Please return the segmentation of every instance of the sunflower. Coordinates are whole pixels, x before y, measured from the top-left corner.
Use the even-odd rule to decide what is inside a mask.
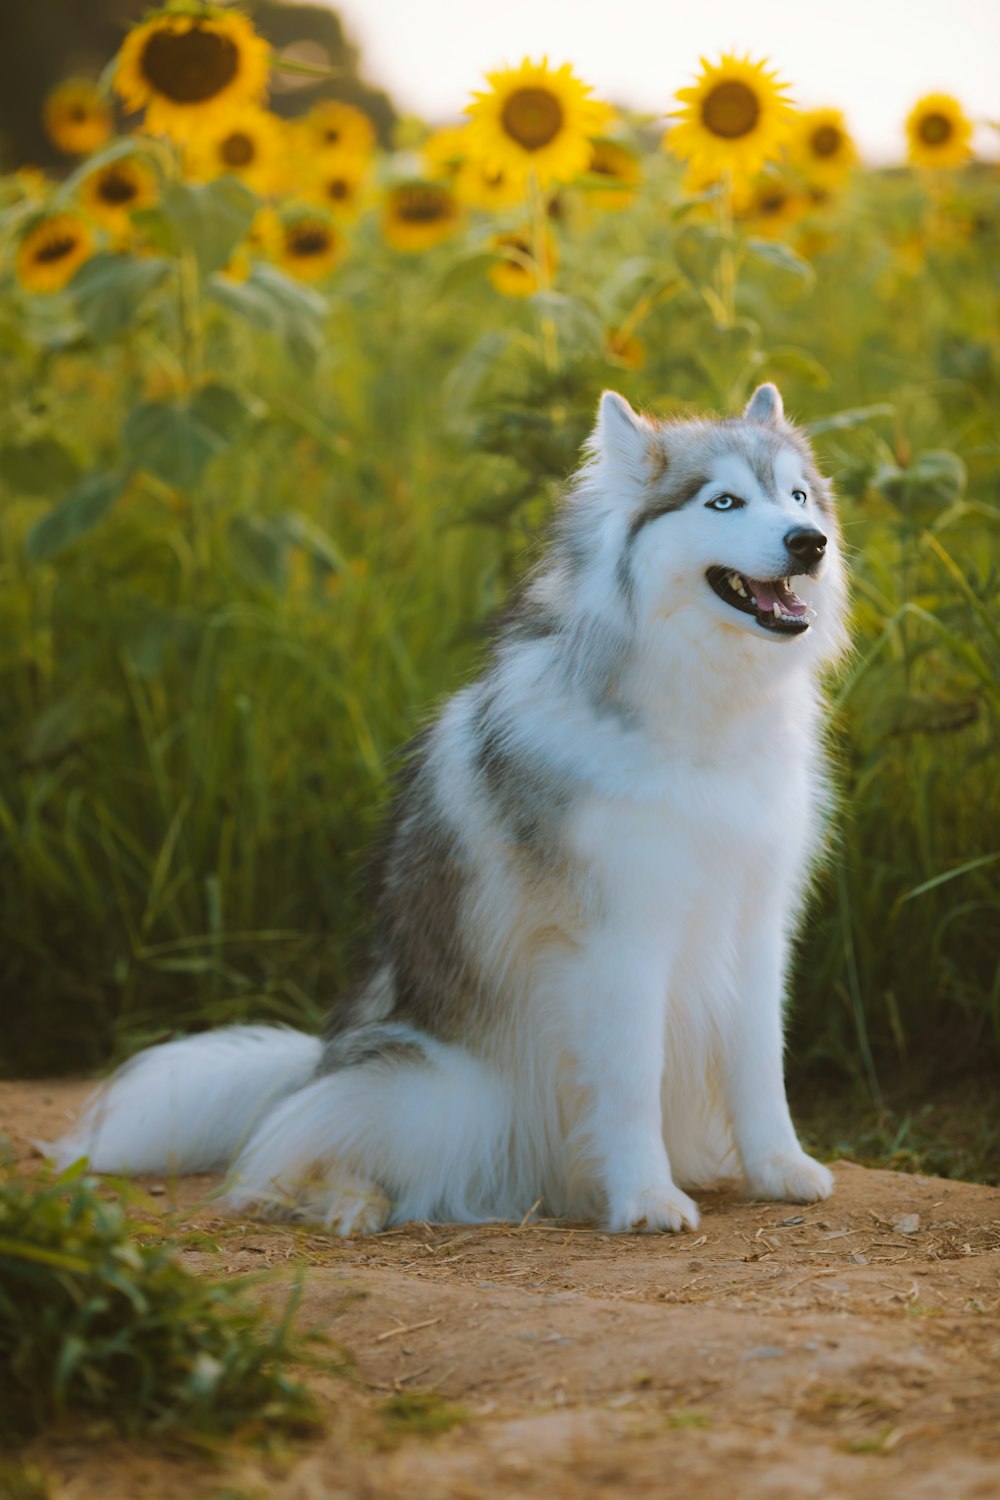
[[[346,251],[346,243],[342,235],[328,217],[318,212],[301,211],[279,220],[274,251],[275,257],[284,268],[299,279],[310,281],[324,280],[341,261]]]
[[[455,177],[467,155],[468,148],[467,125],[451,125],[435,130],[421,145],[421,154],[424,166],[430,177]]]
[[[646,345],[638,337],[624,329],[606,331],[604,345],[605,358],[610,363],[627,370],[639,370],[644,366],[647,355]]]
[[[44,101],[42,118],[45,132],[58,150],[70,155],[85,155],[98,148],[110,137],[113,127],[112,109],[93,83],[82,79],[70,79],[52,90]]]
[[[946,94],[936,93],[925,96],[918,101],[907,118],[908,156],[911,163],[919,167],[948,168],[962,165],[971,154],[972,125],[957,100]]]
[[[589,175],[604,178],[611,184],[618,185],[607,191],[592,190],[587,200],[597,208],[612,212],[629,206],[634,202],[635,194],[628,189],[637,187],[641,180],[641,168],[636,154],[620,142],[604,137],[600,137],[590,142],[590,158],[586,170]]]
[[[700,173],[730,174],[736,178],[752,177],[770,159],[775,158],[791,133],[792,109],[785,95],[787,87],[761,63],[724,53],[716,66],[702,59],[702,71],[693,86],[679,91],[675,97],[685,106],[671,117],[679,121],[665,136],[666,149]]]
[[[460,206],[454,193],[444,183],[425,180],[412,180],[397,185],[389,190],[384,201],[382,215],[382,229],[386,241],[396,249],[405,252],[418,252],[426,250],[450,237],[457,228],[460,220]]]
[[[265,195],[273,189],[281,167],[285,145],[282,121],[265,110],[250,106],[234,111],[213,131],[204,133],[190,143],[185,152],[185,166],[195,180],[204,181],[223,175],[235,176],[257,193]]]
[[[515,206],[523,201],[525,193],[525,183],[522,177],[511,174],[503,168],[489,165],[481,160],[472,159],[462,163],[455,178],[455,192],[462,202],[473,208],[495,212]]]
[[[79,266],[90,257],[94,248],[93,234],[85,221],[75,213],[63,212],[38,219],[23,237],[16,255],[16,273],[23,287],[28,291],[44,293],[58,291],[65,287]]]
[[[489,278],[496,289],[506,296],[527,297],[538,291],[542,282],[541,272],[545,272],[545,279],[550,282],[557,263],[555,243],[551,236],[546,234],[542,249],[542,264],[536,257],[533,236],[529,230],[499,233],[491,238],[489,245],[499,256],[489,272]]]
[[[768,172],[761,175],[748,184],[740,182],[734,195],[734,216],[745,222],[754,233],[765,238],[780,238],[787,227],[795,223],[807,213],[811,205],[810,198],[786,173]]]
[[[789,158],[807,181],[825,187],[835,187],[844,180],[858,160],[858,153],[845,124],[843,112],[832,108],[823,108],[799,113],[794,120],[794,131],[789,147]]]
[[[80,190],[81,202],[91,218],[113,233],[120,234],[130,227],[130,215],[133,210],[150,204],[156,198],[156,178],[149,166],[137,157],[122,157],[88,174]]]
[[[520,67],[487,74],[490,91],[477,93],[466,111],[470,117],[469,135],[470,153],[490,167],[522,180],[533,174],[539,184],[570,181],[586,169],[591,154],[590,137],[598,135],[607,122],[608,107],[588,97],[591,89],[576,77],[568,64],[551,70],[546,59],[536,64],[525,58]]]
[[[358,217],[365,199],[368,173],[368,163],[358,158],[334,153],[325,160],[321,158],[316,164],[315,172],[304,190],[304,196],[322,203],[335,218],[349,223]]]
[[[372,122],[362,110],[341,100],[327,100],[313,107],[301,122],[301,130],[309,149],[326,153],[335,151],[356,157],[368,157],[374,149],[376,138]]]
[[[270,62],[270,48],[245,16],[210,5],[196,11],[159,10],[129,32],[118,54],[113,85],[129,111],[145,109],[145,127],[153,133],[164,133],[182,142],[193,139],[199,132],[227,123],[233,109],[260,103],[266,94]]]

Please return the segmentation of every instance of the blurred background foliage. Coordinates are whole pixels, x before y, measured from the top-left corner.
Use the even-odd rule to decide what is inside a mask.
[[[998,616],[1000,195],[995,167],[853,172],[832,191],[794,178],[795,200],[744,206],[682,175],[643,126],[613,125],[635,174],[596,172],[490,213],[410,153],[376,157],[371,198],[316,276],[288,243],[254,239],[260,200],[232,175],[192,182],[172,146],[131,139],[156,178],[155,203],[132,215],[138,240],[95,240],[68,284],[43,294],[6,266],[0,310],[0,989],[5,997],[0,1060],[9,1073],[91,1069],[174,1032],[256,1017],[312,1027],[359,970],[359,865],[379,817],[394,752],[475,669],[487,624],[532,553],[608,384],[660,415],[737,407],[760,379],[776,379],[838,485],[854,578],[854,655],[830,691],[842,817],[808,911],[795,978],[791,1044],[794,1080],[858,1080],[876,1100],[894,1078],[983,1074],[1000,1060],[1000,828],[997,765],[1000,659]],[[73,36],[99,37],[103,66],[134,8],[107,4],[101,33],[88,6],[69,5],[59,69],[24,41],[32,101],[6,139],[27,160],[44,85],[82,60]],[[356,61],[330,12],[267,4],[252,13],[278,44],[314,36],[356,82]],[[11,177],[3,229],[16,256],[38,212],[71,209],[79,173],[52,187]],[[410,217],[426,238],[401,243],[391,192],[417,175],[424,193]],[[392,109],[378,92],[356,94],[386,140]],[[114,140],[87,167],[116,161]]]
[[[97,78],[120,46],[128,28],[150,9],[145,0],[45,0],[41,5],[17,2],[5,7],[0,65],[0,169],[13,170],[27,163],[50,168],[65,160],[43,129],[41,102],[64,79],[77,76]],[[257,0],[245,7],[259,32],[286,57],[329,71],[331,78],[316,78],[276,70],[272,82],[271,108],[280,116],[299,115],[323,98],[340,98],[366,111],[383,145],[389,145],[397,115],[388,94],[362,79],[357,50],[348,41],[337,13],[323,5]]]

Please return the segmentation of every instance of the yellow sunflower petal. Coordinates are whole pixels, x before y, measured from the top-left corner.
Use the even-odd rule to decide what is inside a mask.
[[[80,189],[80,202],[92,219],[113,233],[119,234],[129,228],[131,211],[152,203],[157,195],[157,180],[151,168],[137,157],[120,157],[114,161],[96,169],[85,178]]]
[[[489,271],[489,278],[494,287],[505,296],[526,297],[538,292],[544,281],[550,284],[557,265],[557,253],[554,239],[546,232],[541,251],[541,261],[536,254],[536,242],[530,229],[496,234],[488,243],[499,257]]]
[[[404,252],[415,253],[426,250],[449,238],[459,226],[461,215],[460,206],[455,195],[447,185],[439,181],[415,180],[398,184],[386,194],[382,211],[382,230],[386,241],[396,249]]]
[[[91,81],[72,78],[48,93],[43,106],[43,126],[49,138],[58,149],[70,155],[86,155],[98,148],[110,137],[113,127],[112,109]]]
[[[369,117],[358,108],[342,100],[326,100],[313,107],[301,122],[302,133],[309,149],[330,153],[336,151],[352,156],[368,157],[376,145],[375,129]]]
[[[270,64],[270,47],[243,15],[209,6],[195,14],[168,10],[158,11],[130,31],[119,51],[113,84],[128,110],[145,110],[145,127],[184,142],[226,120],[232,109],[261,102],[266,94]]]
[[[841,183],[857,163],[858,154],[841,111],[833,108],[820,108],[795,115],[793,133],[788,149],[789,159],[808,182],[828,187],[834,187]]]
[[[956,98],[942,93],[934,93],[923,97],[917,102],[906,121],[909,160],[916,166],[935,168],[952,168],[962,165],[971,155],[972,125]]]
[[[285,135],[282,121],[265,110],[251,106],[233,110],[225,120],[220,120],[212,130],[206,130],[187,146],[184,157],[186,169],[195,180],[204,181],[223,175],[236,176],[255,192],[265,196],[276,187],[282,171],[285,152]]]
[[[48,216],[36,221],[23,237],[18,248],[15,265],[18,278],[25,290],[42,293],[58,291],[65,287],[79,266],[90,257],[94,249],[93,234],[84,220],[74,213],[66,212]]]
[[[776,159],[792,131],[792,111],[785,86],[764,64],[724,53],[716,65],[702,59],[702,70],[694,85],[678,91],[676,98],[685,106],[671,117],[679,122],[670,129],[664,141],[668,150],[698,173],[750,178],[770,160]]]
[[[589,97],[591,89],[577,78],[568,64],[551,69],[546,58],[536,64],[525,58],[519,68],[501,70],[487,75],[490,91],[476,93],[466,112],[469,116],[469,157],[482,161],[486,167],[523,180],[532,174],[540,185],[570,181],[586,169],[590,156],[590,138],[600,134],[610,114],[606,106]]]
[[[342,260],[346,252],[346,242],[342,234],[327,216],[303,210],[279,221],[276,238],[272,243],[274,257],[283,268],[300,279],[313,282],[325,280]]]

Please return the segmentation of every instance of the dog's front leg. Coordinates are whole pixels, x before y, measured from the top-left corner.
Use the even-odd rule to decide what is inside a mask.
[[[622,937],[589,946],[567,979],[573,990],[574,1034],[571,1041],[582,1091],[581,1145],[603,1201],[606,1226],[613,1232],[673,1232],[698,1226],[698,1206],[675,1185],[663,1138],[660,1095],[664,1058],[665,1002],[667,978],[662,956],[645,955]]]
[[[739,967],[741,991],[737,998],[736,1013],[727,1038],[726,1080],[729,1104],[736,1142],[744,1168],[751,1197],[797,1202],[811,1202],[830,1196],[834,1178],[828,1169],[801,1150],[787,1104],[783,1068],[782,1003],[787,950],[778,921],[761,920],[746,945]]]

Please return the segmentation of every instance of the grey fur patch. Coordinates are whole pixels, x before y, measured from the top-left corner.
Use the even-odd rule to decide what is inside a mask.
[[[475,876],[474,859],[437,799],[427,750],[433,738],[424,736],[409,759],[383,841],[382,882],[377,907],[377,952],[392,974],[393,1004],[392,1019],[411,1023],[418,1030],[443,1039],[468,1038],[470,1013],[482,1000],[480,975],[464,939],[463,907]]]
[[[694,498],[707,482],[707,478],[703,472],[688,475],[684,480],[672,484],[666,493],[659,493],[642,509],[633,516],[630,522],[625,547],[630,548],[643,527],[664,515],[680,510]]]
[[[573,790],[562,773],[547,764],[542,757],[515,745],[488,686],[484,683],[473,725],[475,740],[475,762],[482,778],[491,812],[508,839],[543,864],[551,863],[558,850],[560,824],[573,800]]]
[[[324,1048],[318,1070],[321,1075],[347,1068],[375,1062],[394,1064],[424,1060],[427,1056],[426,1039],[414,1028],[398,1023],[373,1022],[357,1026],[330,1040]]]

